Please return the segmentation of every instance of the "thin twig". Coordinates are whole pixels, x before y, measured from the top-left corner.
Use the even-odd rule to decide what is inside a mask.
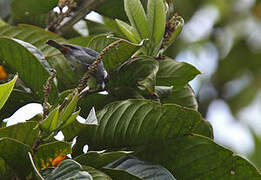
[[[51,90],[53,80],[56,76],[56,71],[53,69],[52,69],[49,71],[53,74],[47,79],[45,86],[44,84],[44,94],[43,109],[43,118],[44,120],[47,116],[49,107],[48,100],[49,94]]]
[[[75,6],[75,4],[73,0],[69,1],[65,1],[64,3],[66,4],[63,5],[59,5],[58,3],[59,8],[60,6],[61,11],[57,18],[49,24],[48,25],[46,29],[50,31],[53,31],[53,33],[60,24],[66,17],[70,16],[70,15],[72,11]],[[62,10],[66,5],[68,7],[67,11],[63,13]]]
[[[41,142],[41,138],[40,138],[40,135],[37,138],[35,141],[32,147],[32,150],[33,150],[34,154],[36,153],[38,148]],[[41,131],[40,131],[41,132]],[[40,133],[39,134],[40,134]]]
[[[61,34],[67,30],[80,20],[83,18],[90,12],[97,7],[98,7],[107,0],[89,0],[87,1],[83,1],[83,3],[81,4],[79,9],[72,15],[71,19],[64,23],[58,26],[55,31],[56,33]]]
[[[111,49],[118,46],[123,40],[118,40],[114,42],[108,46],[104,49],[102,51],[97,58],[92,64],[89,69],[88,72],[85,73],[81,79],[78,87],[77,88],[79,93],[81,93],[81,92],[86,86],[87,81],[90,77],[90,75],[92,75],[96,70],[99,64],[102,60],[105,54]]]

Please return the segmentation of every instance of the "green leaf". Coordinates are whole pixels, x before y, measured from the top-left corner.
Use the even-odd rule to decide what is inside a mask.
[[[126,36],[126,38],[132,42],[138,43],[142,40],[139,37],[139,36],[133,27],[122,21],[118,19],[115,20],[122,33]]]
[[[58,167],[54,169],[46,179],[47,180],[72,180],[70,179],[78,180],[83,179],[87,180],[91,180],[93,179],[90,174],[86,171],[83,171],[83,169],[81,165],[74,161],[69,159],[61,162]]]
[[[96,36],[85,36],[87,37],[79,36],[81,37],[76,37],[68,40],[69,43],[72,44],[78,45],[86,47],[89,45],[90,40],[94,38]]]
[[[47,1],[45,0],[40,0],[36,1],[32,0],[13,0],[11,4],[12,17],[13,17],[15,22],[18,23],[25,23],[39,25],[44,26],[47,24],[48,16],[48,12],[50,11],[57,5],[58,1],[58,0]]]
[[[94,10],[96,11],[102,15],[113,18],[113,19],[117,18],[123,20],[127,20],[127,17],[124,11],[124,1],[122,0],[108,0],[110,1],[105,1],[99,6]],[[117,10],[115,10],[115,7],[117,7]]]
[[[175,179],[171,173],[166,169],[163,167],[159,165],[143,161],[140,160],[134,156],[130,155],[126,156],[125,156],[105,166],[106,169],[115,170],[123,170],[142,179],[148,179],[163,180],[161,179],[175,180]]]
[[[0,177],[1,179],[3,175],[4,177],[4,175],[7,171],[6,163],[5,163],[4,159],[0,158]]]
[[[128,60],[142,45],[144,43],[136,44],[132,43],[125,40],[124,39],[118,46],[113,48],[104,55],[103,61],[105,69],[110,72],[111,71],[115,70],[118,67],[124,62]],[[100,52],[106,47],[112,43],[120,39],[112,37],[108,37],[108,35],[99,35],[97,36],[96,36],[89,41],[88,47],[99,52]]]
[[[172,104],[165,104],[163,105],[157,102],[148,100],[127,100],[109,104],[102,110],[97,113],[97,116],[99,120],[99,126],[86,127],[78,137],[74,152],[79,151],[86,144],[88,144],[90,149],[101,150],[109,147],[118,149],[123,148],[133,148],[137,149],[140,146],[145,146],[148,144],[160,142],[167,138],[182,136],[192,133],[196,126],[201,120],[200,114],[196,111]]]
[[[203,119],[197,124],[198,125],[194,128],[193,133],[194,134],[202,135],[209,138],[214,139],[213,128],[211,124],[209,124],[211,123]]]
[[[159,62],[159,70],[157,74],[157,77],[156,84],[162,86],[173,86],[174,90],[178,90],[185,86],[188,82],[194,78],[199,74],[200,74],[200,71],[198,70],[193,66],[187,63],[183,62],[178,62],[174,60],[170,59],[165,59],[160,61]]]
[[[178,90],[172,89],[170,93],[165,95],[166,96],[162,95],[160,98],[162,103],[171,103],[180,105],[185,107],[190,108],[197,110],[198,109],[198,105],[197,100],[194,93],[193,89],[188,85],[185,85],[185,86]],[[160,88],[162,87],[160,86],[156,86],[156,89]]]
[[[130,154],[130,152],[122,151],[104,152],[89,151],[85,154],[82,154],[78,156],[73,160],[75,160],[81,164],[83,165],[95,167],[94,168],[100,169],[112,162],[115,161],[120,158],[128,154]]]
[[[0,40],[0,57],[6,61],[7,63],[9,68],[15,73],[19,73],[19,76],[23,81],[32,91],[39,99],[43,99],[43,86],[46,82],[50,75],[50,73],[45,69],[41,63],[39,58],[40,54],[38,53],[31,53],[36,49],[32,49],[31,46],[27,46],[28,44],[23,43],[19,41],[5,37],[1,37]],[[58,91],[55,85],[53,83],[52,85],[52,89],[50,93],[50,101],[51,103],[55,103],[57,99],[58,95]]]
[[[155,63],[154,67],[153,66],[153,71],[144,79],[140,81],[137,82],[138,84],[142,86],[152,95],[154,95],[155,88],[156,82],[156,75],[158,71],[159,68],[158,63]],[[155,58],[154,61],[155,62]]]
[[[79,111],[74,113],[71,117],[74,121],[70,123],[64,127],[61,128],[63,133],[65,137],[65,140],[71,140],[81,132],[87,126],[97,126],[98,124],[98,120],[96,116],[94,108],[92,108],[87,118],[84,123],[81,123],[74,119],[79,115]]]
[[[85,20],[88,28],[89,34],[89,36],[100,34],[112,33],[117,37],[124,37],[124,36],[118,26],[116,21],[115,20],[108,17],[102,16],[101,18],[102,22],[99,22],[91,20]]]
[[[135,29],[139,35],[139,39],[145,39],[150,38],[149,34],[150,34],[149,26],[147,23],[147,18],[145,12],[141,3],[140,0],[124,0],[124,5],[125,11],[131,24]]]
[[[3,26],[7,25],[6,24],[1,18],[0,20],[0,27]],[[0,14],[0,16],[1,16],[1,15]]]
[[[39,133],[39,129],[36,122],[26,122],[24,123],[19,123],[8,127],[0,128],[0,138],[5,137],[6,137],[18,140],[18,141],[23,143],[29,146],[32,146]]]
[[[28,152],[28,154],[30,161],[32,165],[37,179],[40,180],[44,180],[44,179],[38,171],[38,169],[37,169],[33,160],[33,158],[30,152]]]
[[[104,173],[103,172],[96,169],[88,166],[84,166],[84,170],[88,171],[88,173],[92,176],[93,180],[112,180],[109,176]]]
[[[21,176],[24,177],[30,173],[32,169],[32,168],[29,157],[28,157],[27,153],[30,152],[31,152],[31,148],[17,140],[5,137],[1,138],[0,139],[0,157],[4,159],[8,166],[10,167],[17,173]]]
[[[17,75],[9,82],[4,84],[0,84],[0,108],[1,110],[7,100],[12,91],[16,81],[18,77]]]
[[[65,128],[72,123],[76,121],[76,117],[80,114],[80,110],[79,110],[75,112],[71,114],[71,115],[60,128],[61,129]]]
[[[81,109],[81,116],[85,117],[85,119],[88,115],[92,107],[93,107],[97,110],[98,110],[102,109],[105,105],[110,103],[117,99],[109,95],[100,94],[96,93],[97,94],[89,94],[84,97],[85,98],[80,99],[80,100],[78,104]]]
[[[231,151],[217,144],[210,139],[203,136],[193,135],[191,136],[186,136],[167,139],[158,143],[144,147],[143,151],[136,154],[142,160],[154,162],[160,164],[169,170],[177,179],[188,180],[207,180],[211,179],[228,180],[245,180],[247,179],[256,180],[261,178],[261,176],[257,169],[254,166],[244,159],[236,155]]]
[[[45,168],[51,166],[54,159],[59,156],[63,156],[71,153],[72,152],[71,147],[71,143],[61,141],[57,141],[55,142],[47,143],[39,146],[35,155],[34,156],[34,161],[37,168],[40,169]]]
[[[23,16],[26,14],[29,16],[37,14],[40,14],[49,12],[52,8],[56,6],[58,2],[58,0],[54,0],[50,1],[42,0],[34,1],[36,0],[13,0],[11,5],[12,11],[16,16]]]
[[[67,61],[64,56],[60,54],[58,55],[56,54],[60,52],[56,49],[46,44],[46,41],[52,39],[58,41],[56,42],[66,43],[66,41],[62,38],[51,32],[49,32],[41,28],[34,26],[30,25],[26,25],[12,26],[6,25],[8,26],[4,26],[0,27],[0,35],[7,36],[13,38],[19,39],[29,43],[33,45],[40,50],[48,61],[51,66],[55,69],[57,73],[58,83],[58,87],[61,89],[66,89],[70,88],[75,87],[78,82],[77,76],[75,72],[73,72],[71,67],[68,65]]]
[[[79,111],[75,113],[74,112],[75,109],[78,101],[78,92],[73,93],[75,94],[70,94],[67,96],[68,100],[68,102],[59,114],[58,119],[58,126],[60,127],[64,127],[62,126],[67,125],[72,122],[79,113]],[[74,119],[69,119],[72,117]]]
[[[148,0],[147,8],[148,22],[149,28],[151,31],[150,39],[152,43],[152,47],[155,47],[162,41],[164,33],[165,33],[166,15],[165,7],[164,2],[163,0]]]
[[[51,132],[55,130],[56,130],[57,126],[58,128],[58,124],[59,108],[61,106],[58,106],[49,113],[47,118],[40,122],[41,129],[47,132]]]
[[[109,88],[111,93],[113,93],[117,96],[119,96],[119,94],[126,95],[124,96],[129,95],[134,92],[136,92],[132,90],[138,90],[138,85],[145,87],[152,95],[154,91],[155,81],[155,77],[158,70],[158,62],[154,59],[150,57],[147,57],[143,56],[145,57],[140,57],[136,59],[133,61],[129,61],[122,66],[116,71],[112,72],[110,76],[110,80],[108,84],[108,88]],[[123,90],[123,93],[119,93],[120,90]]]
[[[133,180],[142,180],[142,179],[125,171],[124,170],[116,169],[105,169],[104,167],[103,171],[111,177],[112,177],[113,180],[120,180],[124,179]]]

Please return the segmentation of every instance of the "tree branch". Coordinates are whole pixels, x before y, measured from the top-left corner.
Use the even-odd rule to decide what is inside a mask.
[[[83,18],[90,12],[97,7],[106,1],[107,0],[90,0],[86,1],[86,0],[81,4],[81,7],[72,15],[71,19],[66,22],[63,24],[62,24],[56,28],[56,33],[61,34],[67,30],[76,23]]]

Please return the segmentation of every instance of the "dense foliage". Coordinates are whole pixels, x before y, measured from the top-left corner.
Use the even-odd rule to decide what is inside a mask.
[[[249,162],[213,141],[213,131],[211,126],[198,111],[198,104],[193,90],[188,83],[202,72],[188,63],[176,61],[164,54],[180,33],[184,24],[183,18],[174,13],[172,8],[172,1],[162,0],[98,0],[79,1],[13,0],[10,5],[7,0],[2,5],[11,8],[1,15],[4,20],[0,22],[0,59],[1,69],[0,104],[0,179],[94,179],[205,179],[244,180],[248,179],[257,180],[261,178],[259,171]],[[86,84],[83,77],[87,77],[84,69],[78,64],[72,64],[56,49],[46,44],[46,40],[54,40],[61,43],[79,45],[93,49],[102,54],[96,60],[102,59],[105,68],[109,74],[109,81],[103,90],[92,76],[88,78],[89,90],[85,91],[78,87]],[[6,127],[4,119],[11,116],[17,109],[31,102],[43,103],[44,113],[37,115],[26,122]],[[90,36],[81,36],[71,25],[84,18],[93,9],[101,14],[104,21],[103,25],[87,20],[82,23],[88,24]],[[64,141],[57,141],[54,137],[60,130],[64,136]],[[83,124],[76,120],[78,115],[86,119]],[[62,11],[56,14],[52,9],[57,5]],[[88,153],[82,152],[88,144]],[[95,65],[91,65],[91,69],[95,69]],[[73,138],[76,142],[72,144]]]

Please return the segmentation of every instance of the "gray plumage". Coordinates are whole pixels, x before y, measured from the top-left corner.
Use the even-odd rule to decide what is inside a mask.
[[[96,59],[99,55],[99,53],[91,49],[84,47],[76,45],[66,44],[60,44],[55,41],[51,40],[48,40],[46,43],[51,46],[56,48],[57,49],[65,56],[67,60],[76,62],[85,66],[89,68],[89,67]],[[108,74],[104,67],[102,60],[98,65],[98,66],[95,73],[94,72],[94,77],[99,84],[101,84],[102,88],[106,87],[105,86],[105,84],[108,80]]]

